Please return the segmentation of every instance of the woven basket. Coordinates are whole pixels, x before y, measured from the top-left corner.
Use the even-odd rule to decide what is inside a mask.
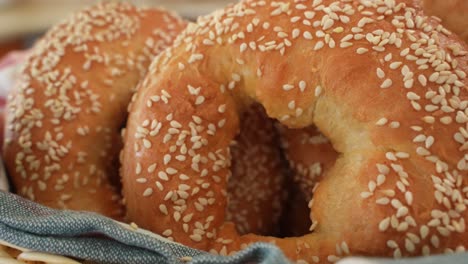
[[[33,251],[10,244],[4,241],[0,240],[0,264],[20,264],[24,263],[31,264],[74,264],[85,263],[89,264],[92,262],[79,262],[75,260],[66,257],[50,254]]]

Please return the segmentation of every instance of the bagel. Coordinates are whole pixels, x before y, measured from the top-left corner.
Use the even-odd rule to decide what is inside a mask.
[[[100,3],[80,11],[65,21],[53,27],[34,46],[8,100],[4,155],[7,170],[18,193],[39,203],[55,208],[93,211],[118,219],[123,215],[120,193],[116,187],[119,181],[116,163],[121,144],[120,129],[125,122],[127,106],[140,78],[144,76],[153,57],[164,49],[186,25],[178,16],[159,9],[140,9],[125,3]]]
[[[155,59],[131,105],[123,154],[125,161],[122,172],[124,183],[134,181],[153,164],[158,164],[151,177],[161,178],[160,190],[147,197],[140,192],[124,195],[135,222],[158,233],[170,228],[175,241],[201,249],[230,253],[257,241],[276,243],[291,259],[304,262],[334,262],[346,255],[392,256],[396,257],[462,251],[468,246],[468,238],[465,223],[467,219],[467,102],[467,45],[442,26],[439,21],[426,15],[417,1],[369,0],[257,1],[251,0],[232,5],[190,24],[173,45]],[[253,102],[261,103],[268,115],[291,128],[301,128],[314,125],[328,138],[340,156],[316,189],[311,209],[316,225],[310,234],[293,238],[266,237],[253,234],[239,235],[232,225],[225,223],[226,189],[230,161],[229,144],[238,131],[240,114]],[[145,121],[156,122],[162,128],[147,140],[152,147],[142,148],[142,140],[133,136]],[[189,194],[181,200],[185,208],[182,212],[173,208],[173,202],[164,198],[170,192],[182,188]],[[184,157],[164,164],[164,158],[172,150]],[[195,210],[195,202],[202,197],[211,201],[200,211]],[[200,121],[200,130],[190,128],[194,118]],[[147,101],[156,98],[165,98],[148,107]],[[147,182],[146,189],[154,186],[153,180]],[[188,180],[181,183],[180,174]],[[208,188],[198,188],[201,183]]]

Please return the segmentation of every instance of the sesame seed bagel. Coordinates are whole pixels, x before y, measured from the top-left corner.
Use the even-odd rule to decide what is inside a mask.
[[[185,27],[185,23],[173,14],[157,9],[139,9],[126,3],[100,3],[77,13],[65,21],[53,27],[34,46],[8,100],[4,156],[9,174],[18,193],[30,199],[51,207],[93,211],[118,219],[123,214],[119,192],[115,186],[119,182],[118,175],[117,157],[121,146],[120,129],[125,122],[127,106],[138,82],[145,73],[153,57],[171,43],[177,34]]]
[[[279,219],[283,210],[283,204],[286,194],[284,187],[285,182],[284,165],[280,156],[280,149],[278,143],[278,137],[272,121],[267,118],[263,110],[255,105],[247,110],[241,117],[240,132],[230,150],[232,158],[231,173],[227,185],[228,198],[226,220],[234,223],[237,231],[241,234],[253,233],[258,234],[277,234],[279,230]]]
[[[334,262],[346,255],[401,256],[423,255],[464,250],[468,245],[468,237],[466,228],[468,196],[468,134],[467,45],[422,11],[419,1],[407,0],[329,0],[281,1],[247,0],[201,18],[194,24],[190,24],[171,47],[155,59],[131,106],[124,149],[123,177],[130,183],[143,176],[151,179],[144,188],[153,187],[156,178],[160,184],[159,190],[146,197],[141,190],[125,197],[138,225],[160,233],[171,227],[173,240],[201,249],[230,253],[256,241],[274,242],[292,259],[305,263],[320,262]],[[252,234],[239,235],[232,225],[225,222],[226,192],[230,161],[229,145],[239,131],[239,116],[253,101],[262,104],[268,115],[291,128],[301,128],[314,125],[326,136],[340,155],[316,189],[311,209],[316,223],[311,233],[301,237],[287,238],[266,237]],[[133,137],[146,120],[158,123],[159,130],[144,139]],[[182,185],[188,195],[178,202],[185,207],[182,212],[168,194],[180,189]],[[212,200],[200,212],[195,205],[199,197]],[[164,156],[170,152],[182,157],[164,163]],[[152,147],[143,147],[144,140],[148,141]]]

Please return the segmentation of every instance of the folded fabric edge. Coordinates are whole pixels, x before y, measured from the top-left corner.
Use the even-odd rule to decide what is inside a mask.
[[[25,251],[32,251],[70,257],[82,260],[93,261],[99,263],[119,264],[132,263],[180,263],[179,259],[174,255],[161,254],[161,252],[147,250],[147,249],[130,246],[105,238],[73,237],[40,237],[27,233],[12,229],[0,223],[0,232],[2,240],[14,248],[21,249]]]
[[[179,246],[179,252],[167,258],[154,252],[141,248],[134,247],[119,243],[105,238],[99,239],[94,238],[46,237],[39,237],[6,227],[0,223],[0,233],[3,239],[0,242],[9,246],[26,252],[35,251],[64,256],[101,263],[173,263],[181,263],[188,262],[192,263],[235,264],[247,263],[272,264],[285,264],[290,263],[278,247],[265,243],[256,243],[245,249],[231,256],[218,256],[210,254],[204,254],[192,256],[184,253],[185,246]],[[175,257],[176,254],[181,255],[188,255],[184,257]],[[5,237],[5,233],[10,235]]]
[[[0,216],[0,230],[0,239],[4,239],[10,232],[18,235],[13,239],[7,240],[7,242],[32,250],[86,259],[88,257],[72,252],[65,252],[58,248],[46,246],[42,243],[36,243],[40,241],[51,240],[62,243],[66,241],[73,244],[73,240],[80,241],[91,238],[81,237],[90,233],[105,235],[109,241],[114,243],[159,253],[167,258],[172,258],[169,263],[183,259],[190,259],[208,261],[215,258],[215,263],[242,263],[238,260],[255,260],[261,263],[289,263],[279,249],[273,245],[260,243],[229,257],[216,256],[206,252],[190,248],[162,237],[149,231],[88,212],[63,211],[49,208],[35,203],[13,194],[0,192],[0,209],[3,213]],[[271,256],[276,256],[279,261],[271,262]],[[65,231],[63,225],[68,226]],[[21,239],[21,237],[28,237],[28,239]],[[57,249],[52,252],[52,248]]]

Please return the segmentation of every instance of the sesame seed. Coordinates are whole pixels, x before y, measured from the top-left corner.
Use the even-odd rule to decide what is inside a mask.
[[[135,173],[137,174],[137,175],[141,173],[142,168],[140,163],[138,162],[136,165]]]
[[[329,29],[330,28],[334,25],[334,20],[332,19],[327,19],[324,24],[322,29],[325,30]]]
[[[315,52],[316,51],[321,49],[322,47],[323,49],[324,43],[323,41],[318,41],[314,47]]]
[[[389,167],[383,164],[376,164],[377,168],[379,172],[380,173],[384,175],[387,175],[390,171]]]
[[[295,39],[300,35],[300,30],[296,28],[292,31],[292,38]]]
[[[183,217],[183,221],[186,223],[190,221],[192,219],[193,215],[193,213],[186,215]]]
[[[312,34],[310,32],[306,31],[303,32],[303,37],[308,40],[309,40],[313,39]]]
[[[197,97],[195,103],[197,105],[198,105],[202,104],[205,100],[204,96],[201,96],[201,95]]]
[[[384,198],[380,198],[376,200],[376,203],[382,205],[386,205],[390,203],[390,199],[386,198],[388,197],[382,197]]]
[[[165,166],[166,165],[170,162],[172,157],[171,156],[170,154],[165,154],[163,158],[163,162]]]
[[[368,184],[368,187],[370,192],[374,192],[376,187],[376,183],[374,181],[370,181]]]
[[[312,7],[316,7],[322,3],[322,0],[314,0],[312,4]]]
[[[398,244],[393,240],[388,240],[387,242],[387,246],[390,248],[398,248]]]
[[[180,220],[181,216],[181,215],[179,211],[175,211],[173,214],[173,217],[176,222],[178,222]]]
[[[202,239],[201,235],[197,234],[193,234],[189,236],[190,238],[191,239],[196,242],[200,242]]]
[[[392,199],[391,201],[391,205],[396,209],[398,209],[402,207],[402,205],[400,201],[396,199]]]
[[[344,30],[344,28],[340,26],[335,28],[332,30],[334,33],[342,33]]]
[[[395,161],[397,160],[395,156],[392,152],[388,152],[385,154],[387,159],[394,161]]]
[[[221,104],[218,108],[218,112],[220,113],[224,113],[226,109],[226,105],[224,103],[222,106]]]
[[[201,60],[205,57],[204,56],[203,54],[192,54],[189,58],[188,63],[190,64],[197,61]]]
[[[164,189],[162,184],[158,181],[156,181],[155,184],[160,191],[163,191]]]
[[[179,171],[173,168],[169,167],[166,169],[166,173],[169,175],[173,175],[177,173]]]
[[[232,74],[232,78],[235,82],[239,82],[241,79],[240,75],[235,73]]]
[[[322,88],[319,84],[317,87],[316,85],[315,92],[315,97],[317,97],[321,94],[322,90]]]
[[[430,152],[426,149],[422,147],[418,147],[416,150],[416,153],[421,156],[425,156],[430,155]]]
[[[171,236],[173,232],[172,231],[171,229],[166,229],[162,234],[167,237],[167,236]]]
[[[387,118],[383,118],[379,119],[376,123],[376,125],[381,126],[385,125],[388,121]]]
[[[150,165],[147,170],[150,174],[151,173],[155,171],[157,165],[158,164],[154,163]]]
[[[402,62],[392,62],[390,65],[390,69],[396,70],[394,69],[396,69],[402,65]]]
[[[398,208],[396,216],[399,218],[400,217],[404,216],[408,214],[408,208],[404,206],[403,206],[399,208]]]
[[[392,122],[391,122],[389,126],[391,127],[389,128],[399,128],[400,127],[400,123],[398,121],[394,121]]]
[[[143,192],[143,196],[146,197],[151,196],[153,192],[153,189],[152,188],[148,188]]]
[[[145,178],[137,178],[136,181],[138,183],[146,183],[147,181],[147,179]]]
[[[376,70],[378,78],[383,79],[385,77],[385,73],[384,72],[381,68],[377,68],[377,72]]]
[[[430,136],[426,138],[425,143],[425,147],[428,149],[433,145],[434,141],[435,141],[433,136]]]
[[[395,196],[395,191],[390,189],[386,189],[388,190],[382,190],[381,192],[385,195],[391,197]]]
[[[387,79],[381,84],[380,88],[384,89],[388,88],[392,85],[392,81],[391,79]]]
[[[404,159],[409,158],[410,154],[409,156],[409,153],[403,152],[396,152],[395,155],[397,158]]]
[[[166,206],[164,204],[160,204],[159,207],[160,212],[164,214],[164,215],[168,215],[168,211]]]
[[[307,19],[313,19],[315,15],[315,12],[311,11],[306,11],[305,10],[304,15]]]
[[[165,172],[161,171],[158,173],[158,177],[162,180],[168,181],[169,180],[168,176]]]
[[[420,98],[420,96],[413,92],[408,92],[407,94],[407,98],[410,100],[419,100]]]
[[[150,141],[146,139],[143,139],[143,146],[148,149],[151,148],[152,145]]]
[[[450,116],[447,116],[440,118],[440,122],[446,125],[450,124],[452,122],[452,118]]]
[[[415,246],[413,242],[408,239],[405,239],[405,249],[409,252],[414,252],[415,250]]]
[[[367,48],[358,48],[356,51],[357,54],[363,54],[369,51],[368,50]]]
[[[386,179],[386,176],[383,174],[379,174],[377,177],[377,185],[380,185],[384,183]]]
[[[282,87],[283,90],[288,91],[294,88],[294,85],[288,84],[284,84]]]
[[[440,240],[439,239],[436,235],[432,235],[430,241],[433,246],[433,247],[438,248],[440,244]]]
[[[184,181],[189,179],[189,177],[188,176],[184,174],[180,174],[179,177],[179,179],[184,180]]]
[[[302,93],[306,88],[306,82],[304,81],[300,81],[299,84],[299,88]]]
[[[352,44],[354,43],[348,42],[341,42],[340,44],[340,48],[346,48],[354,45]]]

